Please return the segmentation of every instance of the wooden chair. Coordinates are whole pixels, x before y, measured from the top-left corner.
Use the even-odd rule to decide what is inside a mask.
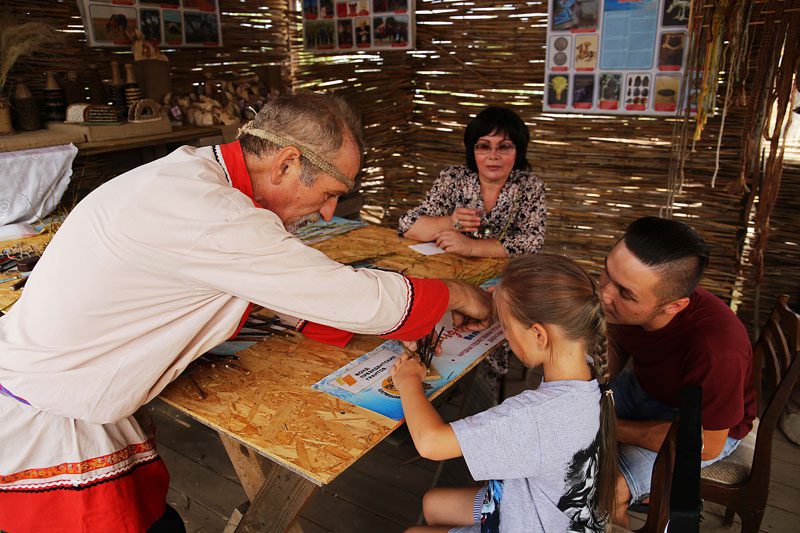
[[[699,485],[702,439],[701,412],[701,386],[687,386],[682,388],[678,418],[672,424],[654,463],[651,485],[650,501],[646,506],[647,517],[644,525],[635,533],[662,533],[666,531],[685,533],[695,533],[699,531],[700,511]]]
[[[762,366],[765,362],[764,381],[772,394],[760,419],[755,419],[753,429],[730,456],[702,470],[700,487],[702,499],[725,505],[726,511],[723,523],[727,526],[732,524],[734,513],[739,515],[742,521],[742,533],[755,533],[759,531],[768,496],[771,467],[771,454],[774,431],[780,415],[785,408],[800,374],[800,359],[796,356],[800,350],[800,316],[788,308],[788,295],[781,295],[778,300],[754,348],[752,379],[758,401],[761,402]]]

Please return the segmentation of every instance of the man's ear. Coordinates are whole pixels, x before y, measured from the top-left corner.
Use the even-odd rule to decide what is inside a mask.
[[[294,174],[299,176],[301,167],[301,153],[295,146],[288,146],[280,149],[273,159],[273,164],[270,170],[270,182],[274,185],[280,185],[285,179],[290,177]]]
[[[687,307],[690,301],[690,297],[683,297],[668,303],[664,305],[663,310],[666,313],[670,315],[675,315]]]

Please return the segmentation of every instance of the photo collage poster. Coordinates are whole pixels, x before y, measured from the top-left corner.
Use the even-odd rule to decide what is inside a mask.
[[[88,47],[130,47],[134,30],[140,30],[147,40],[159,48],[222,47],[222,38],[218,0],[164,0],[156,1],[134,0],[79,0],[78,3],[84,24]]]
[[[696,97],[682,98],[681,91],[687,53],[688,33],[687,28],[691,10],[690,0],[549,0],[546,67],[543,110],[550,112],[635,115],[675,115],[681,112],[681,102],[689,101],[694,113]]]
[[[314,52],[351,52],[362,50],[412,49],[414,45],[414,0],[303,0],[303,32],[304,50]]]

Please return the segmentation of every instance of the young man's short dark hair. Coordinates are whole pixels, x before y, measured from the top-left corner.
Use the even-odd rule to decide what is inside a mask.
[[[639,261],[658,272],[661,281],[656,290],[657,294],[666,302],[689,296],[696,287],[709,260],[709,250],[704,240],[689,226],[682,222],[654,217],[643,217],[633,222],[628,228],[622,240],[627,248]]]

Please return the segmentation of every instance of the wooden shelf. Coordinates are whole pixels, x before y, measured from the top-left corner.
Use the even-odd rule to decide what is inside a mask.
[[[75,133],[53,131],[43,129],[35,131],[15,133],[15,134],[0,136],[0,152],[11,152],[69,144],[76,144],[82,140],[82,136]]]
[[[152,146],[163,145],[169,143],[178,143],[208,137],[222,135],[221,127],[211,126],[206,127],[192,126],[177,126],[170,132],[138,137],[105,141],[78,143],[79,156],[89,156],[106,153]]]
[[[163,145],[169,143],[180,143],[207,137],[220,136],[224,134],[221,126],[173,126],[172,131],[155,134],[103,141],[83,142],[83,136],[75,132],[48,130],[44,129],[31,132],[24,132],[0,137],[0,152],[9,152],[69,144],[75,144],[81,156],[88,156],[144,147]]]

